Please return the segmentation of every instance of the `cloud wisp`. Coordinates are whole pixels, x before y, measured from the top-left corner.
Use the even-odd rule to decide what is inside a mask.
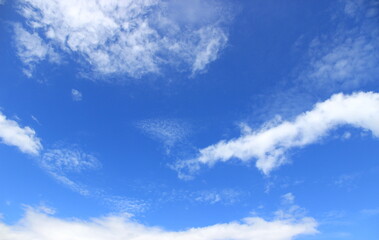
[[[363,0],[361,1],[350,0],[336,2],[342,11],[337,11],[334,16],[336,23],[332,22],[332,24],[336,24],[336,29],[332,34],[328,34],[316,37],[311,42],[309,47],[307,59],[304,66],[304,62],[301,63],[301,71],[298,77],[298,81],[303,82],[305,86],[309,86],[314,89],[315,87],[326,91],[334,91],[358,89],[371,83],[376,82],[379,71],[378,67],[379,61],[379,43],[377,40],[379,37],[379,32],[377,25],[379,20],[378,3],[376,0]],[[354,24],[350,25],[353,20]]]
[[[193,228],[182,231],[168,231],[158,227],[151,227],[136,222],[125,216],[111,216],[99,218],[95,218],[88,221],[73,219],[61,219],[29,207],[26,211],[25,216],[17,223],[13,225],[9,225],[0,222],[0,234],[4,239],[21,240],[30,240],[35,239],[46,240],[69,239],[116,240],[126,239],[133,240],[195,240],[248,240],[252,239],[269,240],[290,240],[300,235],[317,233],[317,222],[312,218],[304,217],[299,219],[295,217],[278,218],[268,221],[258,217],[249,217],[242,220],[228,223],[217,224],[205,227]]]
[[[49,149],[43,153],[39,161],[40,166],[43,169],[55,179],[59,182],[67,186],[74,191],[86,196],[90,195],[90,192],[87,187],[71,179],[70,175],[75,174],[79,174],[85,171],[93,169],[97,169],[101,167],[101,163],[97,159],[95,156],[86,153],[82,151],[77,148],[72,147],[70,148],[63,148]]]
[[[20,0],[17,5],[19,12],[25,19],[25,27],[17,26],[15,30],[16,36],[17,51],[20,58],[27,66],[27,75],[31,75],[35,65],[46,59],[57,59],[52,57],[57,52],[61,56],[72,56],[72,60],[77,58],[84,68],[99,75],[125,74],[133,78],[139,78],[144,75],[160,73],[165,66],[187,71],[193,74],[204,71],[207,65],[218,58],[221,51],[226,45],[228,38],[226,27],[230,21],[230,11],[220,3],[212,0],[206,1],[195,0],[188,4],[186,1],[164,0],[129,1],[121,0],[114,1],[100,0],[79,1],[71,0],[62,1],[58,0]]]
[[[32,77],[35,66],[42,61],[46,60],[53,63],[59,63],[59,57],[50,44],[46,43],[37,33],[32,33],[24,29],[21,24],[14,25],[14,30],[17,54],[20,59],[23,63],[24,67],[23,71],[26,76]]]
[[[71,92],[72,100],[75,101],[81,101],[83,97],[81,92],[80,91],[76,89],[72,89]]]
[[[166,152],[169,153],[171,148],[180,143],[182,143],[191,132],[191,126],[188,124],[186,122],[174,119],[148,119],[137,122],[136,126],[140,129],[146,134],[153,139],[158,141],[162,143],[166,149]]]
[[[7,145],[14,146],[18,148],[21,152],[32,155],[38,155],[43,148],[40,139],[36,136],[36,132],[31,128],[27,126],[22,128],[16,121],[8,119],[7,117],[0,112],[0,138],[1,142]]]
[[[53,178],[60,183],[72,190],[84,196],[90,196],[96,198],[115,209],[119,211],[126,211],[131,212],[142,211],[145,207],[145,203],[124,197],[111,196],[100,190],[91,191],[89,187],[77,180],[84,171],[95,170],[101,168],[101,162],[93,155],[84,152],[75,146],[58,147],[44,150],[40,139],[36,137],[36,133],[31,127],[22,127],[15,121],[8,118],[0,112],[0,137],[1,143],[8,145],[17,147],[22,152],[29,155],[36,156],[36,160],[41,168]]]
[[[273,169],[278,167],[286,162],[286,154],[289,149],[303,147],[315,143],[320,140],[328,134],[328,132],[340,126],[347,125],[371,131],[375,137],[379,137],[379,93],[367,92],[359,92],[350,95],[338,94],[333,95],[330,99],[316,104],[312,110],[299,115],[292,121],[281,121],[264,125],[262,128],[243,135],[237,138],[229,140],[223,140],[215,144],[199,150],[198,156],[193,159],[181,161],[176,163],[173,168],[179,172],[179,176],[184,178],[198,170],[201,165],[206,165],[211,166],[218,162],[225,162],[233,159],[237,159],[244,162],[256,160],[256,167],[265,174],[269,174]]]

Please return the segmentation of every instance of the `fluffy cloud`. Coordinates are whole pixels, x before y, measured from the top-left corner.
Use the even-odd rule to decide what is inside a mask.
[[[34,130],[27,126],[22,128],[17,122],[13,120],[7,119],[7,117],[0,112],[0,138],[2,143],[12,146],[16,146],[21,151],[28,154],[34,155],[38,155],[41,149],[42,149],[42,145]]]
[[[68,0],[64,1],[56,0],[21,0],[18,5],[19,11],[26,21],[29,30],[21,29],[16,29],[16,42],[25,49],[25,53],[18,48],[19,57],[29,66],[48,56],[47,49],[53,46],[61,52],[80,59],[79,62],[86,62],[94,72],[102,74],[125,74],[137,78],[150,73],[159,73],[163,66],[170,66],[182,69],[189,69],[193,74],[205,69],[206,65],[215,60],[227,42],[227,34],[223,24],[229,21],[228,12],[220,3],[212,0],[208,1],[194,0],[190,4],[185,1],[169,0],[103,0],[97,1],[93,0],[85,1]],[[37,51],[32,50],[34,45],[38,46]],[[36,57],[36,61],[28,56]],[[29,39],[34,39],[29,45]]]
[[[317,142],[323,137],[327,135],[329,131],[343,125],[348,125],[366,130],[370,130],[375,137],[379,137],[379,94],[371,92],[361,92],[350,95],[336,94],[326,101],[316,104],[312,110],[299,115],[292,121],[281,121],[264,125],[261,129],[247,133],[235,139],[227,140],[223,140],[215,144],[199,150],[199,155],[194,159],[178,162],[174,167],[178,170],[182,177],[186,176],[183,170],[195,171],[199,168],[201,164],[213,165],[217,162],[224,162],[233,159],[238,159],[245,162],[247,161],[256,160],[256,167],[266,174],[286,161],[285,155],[288,150],[292,148],[305,146]]]
[[[299,235],[306,234],[313,234],[317,232],[315,228],[317,224],[315,220],[311,218],[291,219],[275,219],[270,222],[258,217],[251,217],[247,218],[242,221],[220,224],[199,228],[193,228],[183,231],[174,232],[165,230],[157,227],[149,227],[133,221],[126,217],[114,216],[93,219],[89,221],[85,221],[74,219],[66,220],[57,218],[38,211],[34,209],[29,209],[23,219],[14,225],[8,225],[4,223],[0,223],[0,236],[5,240],[28,240],[37,239],[41,240],[78,239],[85,240],[89,239],[94,240],[119,240],[123,239],[134,240],[209,240],[249,240],[253,239],[266,240],[289,240]]]

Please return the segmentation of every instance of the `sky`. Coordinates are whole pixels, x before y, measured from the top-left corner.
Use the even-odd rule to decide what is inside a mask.
[[[250,0],[64,0],[0,0],[0,240],[125,240],[293,240],[339,239],[354,240],[377,240],[379,235],[379,74],[379,0]]]

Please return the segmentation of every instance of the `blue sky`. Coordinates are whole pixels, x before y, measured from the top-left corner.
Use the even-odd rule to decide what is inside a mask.
[[[379,141],[379,2],[375,0],[318,1],[272,0],[237,1],[125,0],[65,0],[0,0],[0,7],[0,239],[13,240],[102,239],[201,240],[377,239],[379,220]]]

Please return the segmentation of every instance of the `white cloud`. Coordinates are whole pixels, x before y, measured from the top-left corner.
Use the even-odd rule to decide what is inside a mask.
[[[90,221],[86,221],[74,219],[61,219],[51,216],[33,209],[29,208],[24,218],[14,225],[10,225],[0,222],[0,235],[2,239],[17,240],[30,240],[34,239],[45,240],[72,239],[90,240],[119,240],[123,239],[134,240],[218,240],[249,240],[253,239],[266,240],[289,240],[304,234],[313,234],[317,233],[315,220],[310,218],[293,219],[295,218],[277,219],[267,221],[258,217],[252,217],[246,218],[241,221],[213,225],[208,227],[192,228],[182,231],[167,231],[158,227],[152,227],[143,225],[123,216],[111,216],[91,219]]]
[[[196,158],[179,162],[173,167],[179,171],[179,176],[185,178],[187,173],[182,171],[188,171],[192,173],[200,168],[201,164],[206,164],[210,166],[218,162],[224,162],[233,159],[238,159],[244,162],[256,160],[256,167],[266,174],[267,174],[273,169],[280,166],[286,162],[286,153],[289,149],[303,147],[310,144],[315,143],[327,135],[329,131],[343,125],[347,125],[371,131],[375,137],[379,137],[379,94],[371,92],[360,92],[350,95],[336,94],[326,101],[316,104],[312,110],[299,115],[292,121],[281,121],[264,125],[262,128],[234,139],[228,140],[223,140],[215,144],[199,150],[199,154]]]
[[[84,1],[68,0],[64,1],[56,0],[21,0],[19,6],[21,15],[25,18],[29,26],[40,33],[40,37],[33,43],[39,46],[38,59],[42,59],[46,57],[46,46],[53,46],[63,52],[88,63],[94,72],[102,74],[125,74],[137,78],[147,74],[161,72],[162,66],[173,66],[182,69],[189,69],[194,73],[204,70],[209,63],[215,60],[227,42],[227,33],[223,26],[228,20],[229,11],[215,1],[191,1],[191,5],[184,1],[168,0],[116,0]],[[33,44],[28,44],[29,34],[16,39],[25,45],[26,50],[31,49]],[[28,58],[23,57],[24,53],[19,51],[20,58],[28,64]],[[35,32],[32,37],[37,37]],[[41,49],[43,44],[45,49]]]
[[[13,120],[7,119],[7,117],[0,112],[0,139],[2,143],[12,146],[16,146],[21,151],[25,153],[34,155],[38,155],[42,149],[42,145],[40,139],[36,135],[35,131],[28,126],[24,127],[20,127],[20,126],[17,122]]]
[[[73,101],[81,101],[82,99],[82,93],[76,89],[72,89],[71,92],[72,97]]]

